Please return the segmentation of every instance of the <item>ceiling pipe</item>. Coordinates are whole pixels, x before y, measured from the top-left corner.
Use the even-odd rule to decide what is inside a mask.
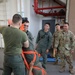
[[[37,14],[38,13],[38,9],[37,11],[38,7],[38,0],[34,0],[34,10]]]
[[[65,16],[60,13],[47,13],[39,12],[39,10],[37,14],[39,14],[45,16]]]
[[[69,22],[69,11],[70,7],[69,9],[70,5],[70,0],[67,0],[66,3],[67,3],[66,10],[66,22]]]
[[[36,14],[39,14],[45,16],[65,16],[61,14],[62,13],[56,12],[50,13],[52,12],[46,13],[39,10],[43,10],[54,9],[65,8],[65,6],[60,6],[50,7],[42,8],[38,8],[38,0],[34,0],[34,10]]]
[[[65,8],[65,6],[53,6],[55,7],[50,7],[42,8],[38,8],[38,10],[42,10],[53,9]]]
[[[62,6],[66,6],[67,5],[59,0],[53,0],[53,1]]]

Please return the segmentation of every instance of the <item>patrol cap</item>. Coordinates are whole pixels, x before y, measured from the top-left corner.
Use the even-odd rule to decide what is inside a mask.
[[[23,17],[22,19],[22,23],[26,22],[30,23],[29,22],[27,17]]]
[[[56,25],[60,26],[60,24],[58,23],[54,26],[58,26]]]

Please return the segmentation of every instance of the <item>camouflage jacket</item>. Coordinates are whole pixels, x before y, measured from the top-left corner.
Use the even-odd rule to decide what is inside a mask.
[[[54,47],[57,48],[58,46],[59,50],[74,50],[74,46],[75,42],[74,34],[69,30],[66,32],[62,31],[62,34],[55,40],[55,44]]]
[[[58,39],[62,33],[61,29],[60,31],[55,31],[53,35],[52,41],[52,45],[54,49],[54,47],[55,43]]]

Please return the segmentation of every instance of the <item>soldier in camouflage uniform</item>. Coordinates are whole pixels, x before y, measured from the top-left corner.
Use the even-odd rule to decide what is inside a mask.
[[[54,45],[55,49],[59,48],[60,52],[61,57],[60,55],[61,63],[61,68],[59,72],[64,72],[65,70],[65,64],[66,66],[65,59],[69,65],[69,71],[72,75],[74,73],[73,69],[72,60],[72,54],[74,51],[74,46],[75,42],[74,39],[74,35],[69,29],[68,31],[69,27],[69,24],[67,23],[65,23],[63,27],[63,29],[62,33],[59,38],[55,41],[55,47]]]
[[[54,65],[57,65],[58,63],[59,51],[57,47],[57,54],[54,48],[55,40],[57,40],[57,39],[61,33],[60,24],[56,24],[56,30],[54,34],[53,35],[52,45],[53,47],[53,54],[55,51],[56,54],[52,56],[56,58],[56,62],[55,60]]]
[[[47,53],[48,53],[52,43],[52,35],[50,31],[49,32],[50,26],[49,22],[48,24],[47,22],[44,26],[44,29],[43,29],[38,32],[37,41],[36,39],[37,46],[37,50],[40,55],[41,53],[42,58],[43,56],[43,61],[42,65],[46,70],[46,65],[47,57]]]

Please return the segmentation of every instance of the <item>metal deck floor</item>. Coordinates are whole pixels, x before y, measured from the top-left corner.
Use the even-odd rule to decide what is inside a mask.
[[[48,62],[47,65],[47,71],[48,75],[73,75],[71,74],[68,72],[68,67],[66,67],[66,71],[63,73],[59,73],[59,67],[61,66],[57,65],[53,65],[53,62]],[[3,66],[3,49],[0,49],[0,68],[4,67]],[[0,75],[2,75],[2,70],[0,70]],[[74,65],[74,69],[75,67],[75,62],[73,63]],[[75,74],[72,74],[74,75],[75,75]]]

